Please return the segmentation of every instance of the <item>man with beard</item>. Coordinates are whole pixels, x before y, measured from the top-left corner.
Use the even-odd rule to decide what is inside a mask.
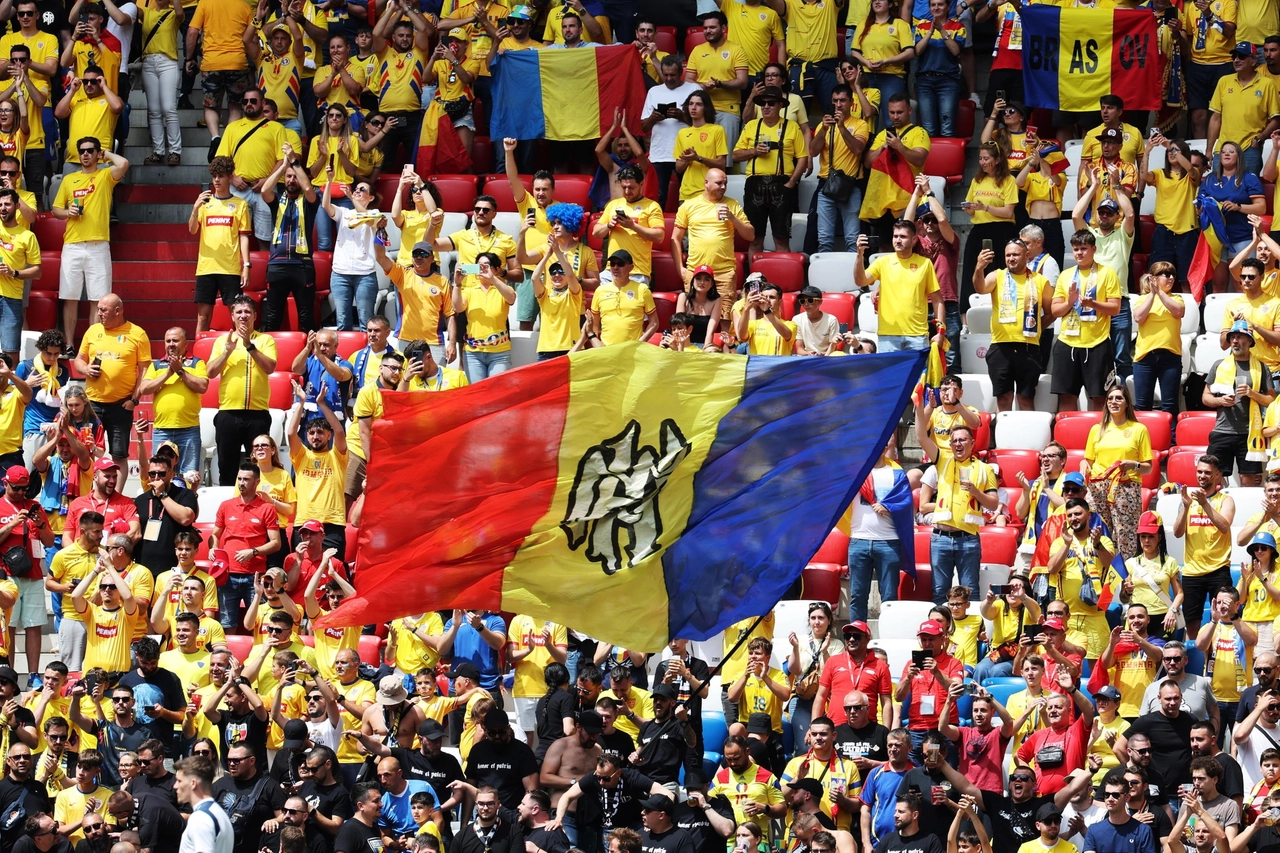
[[[330,845],[344,825],[354,814],[355,810],[351,794],[336,776],[334,772],[338,765],[336,754],[331,748],[322,745],[313,747],[308,753],[304,761],[310,778],[303,782],[296,794],[308,803],[310,814],[309,824],[317,825],[326,834],[326,844]]]
[[[268,821],[267,826],[275,825],[274,831],[267,832],[265,827],[259,843],[260,849],[273,853],[281,853],[281,833],[285,827],[297,827],[305,831],[305,853],[329,853],[329,843],[326,835],[318,826],[307,820],[312,808],[303,796],[295,795],[285,799],[282,818],[278,821]]]
[[[262,196],[267,176],[273,172],[280,158],[281,147],[285,140],[283,125],[277,122],[263,122],[264,93],[255,87],[245,91],[242,97],[243,117],[229,123],[224,129],[214,156],[229,156],[235,161],[235,171],[231,185],[232,194],[248,202],[252,215],[254,235],[264,243],[269,244],[272,236],[272,225],[269,208]]]
[[[1112,750],[1124,761],[1129,737],[1138,732],[1149,737],[1152,751],[1152,782],[1159,785],[1161,795],[1172,801],[1176,797],[1178,785],[1190,782],[1190,730],[1194,721],[1190,715],[1181,710],[1182,700],[1181,690],[1176,683],[1168,680],[1162,682],[1159,690],[1160,710],[1140,717],[1116,740]]]
[[[1035,840],[1026,842],[1017,853],[1077,853],[1074,845],[1060,837],[1062,818],[1061,809],[1049,802],[1039,808],[1036,814],[1036,827],[1039,831],[1038,845]]]
[[[1089,734],[1095,714],[1094,707],[1089,697],[1081,690],[1068,670],[1060,670],[1058,684],[1062,692],[1051,694],[1045,704],[1046,727],[1029,736],[1014,754],[1018,766],[1028,767],[1034,758],[1040,775],[1038,791],[1043,794],[1053,794],[1065,785],[1068,775],[1073,771],[1084,767],[1089,743]],[[1060,762],[1050,767],[1040,752],[1046,748],[1061,752]],[[1073,723],[1070,712],[1072,700],[1080,713]]]
[[[504,808],[517,809],[524,792],[537,789],[539,769],[532,750],[524,743],[513,739],[511,726],[506,711],[493,707],[485,716],[482,722],[485,738],[474,745],[468,757],[465,776],[479,787],[492,787],[499,792]]]
[[[47,813],[52,810],[53,803],[44,784],[33,779],[34,761],[30,747],[15,740],[10,746],[4,760],[7,773],[0,780],[0,848],[10,851],[23,833],[23,821],[9,821],[9,816],[19,808],[27,814]]]
[[[644,828],[641,832],[641,853],[696,853],[692,837],[673,823],[674,799],[663,794],[653,794],[641,804]]]
[[[526,792],[517,810],[524,829],[526,845],[532,845],[533,849],[530,853],[569,853],[571,845],[563,829],[550,830],[546,828],[552,816],[550,798],[546,792],[540,789]]]
[[[1128,811],[1134,818],[1150,827],[1154,838],[1163,838],[1169,836],[1172,826],[1172,821],[1167,806],[1156,803],[1152,796],[1152,789],[1150,785],[1150,777],[1146,770],[1140,767],[1128,767],[1122,768],[1129,792]]]
[[[1140,715],[1152,713],[1158,709],[1160,685],[1167,680],[1172,680],[1178,684],[1182,692],[1183,710],[1195,719],[1212,721],[1216,729],[1220,728],[1218,703],[1213,694],[1209,679],[1186,670],[1187,660],[1186,645],[1180,641],[1168,641],[1162,648],[1162,660],[1165,677],[1157,679],[1145,689],[1142,699]],[[1254,662],[1256,674],[1260,668],[1274,666],[1274,657],[1271,664],[1260,664],[1258,660],[1265,656],[1260,655]],[[1252,696],[1257,694],[1248,692],[1254,688],[1247,688],[1245,693],[1250,695],[1250,710],[1252,710]],[[1241,722],[1242,717],[1233,722]]]
[[[499,793],[495,788],[485,785],[474,789],[465,782],[457,782],[452,785],[455,797],[470,796],[475,801],[475,819],[462,826],[450,847],[450,853],[525,853],[526,849],[523,826],[518,813],[501,807]],[[557,829],[560,825],[549,822],[543,826],[549,830]],[[346,853],[364,853],[352,850]]]
[[[899,794],[896,801],[894,817],[894,831],[884,838],[876,848],[876,853],[944,853],[946,848],[941,840],[935,835],[923,831],[920,824],[921,793],[913,792]]]
[[[592,710],[585,710],[579,713],[575,734],[555,740],[548,749],[541,767],[539,781],[542,786],[548,789],[551,797],[550,807],[554,810],[562,796],[575,782],[593,771],[603,750],[598,741],[603,729],[603,723],[599,714]],[[576,821],[576,811],[571,811],[563,815],[564,829],[572,844],[578,842],[578,825]]]
[[[723,853],[726,839],[734,833],[735,827],[732,806],[724,796],[709,798],[707,794],[708,780],[701,770],[686,770],[684,783],[688,799],[675,805],[674,818],[675,825],[689,833],[693,840],[697,853]]]
[[[653,794],[669,795],[665,788],[637,771],[625,767],[625,761],[617,754],[606,752],[597,759],[594,771],[579,778],[563,793],[556,807],[556,816],[547,826],[552,829],[562,826],[568,813],[581,800],[576,819],[579,840],[577,846],[583,850],[598,850],[605,834],[619,828],[634,829],[640,825],[640,803]]]
[[[225,751],[228,773],[213,784],[213,798],[231,816],[236,829],[234,853],[256,853],[259,849],[260,835],[283,817],[285,795],[279,784],[259,770],[257,757],[249,744],[237,742]]]
[[[139,717],[143,718],[153,737],[161,741],[169,749],[175,734],[175,725],[182,726],[187,705],[184,688],[177,675],[159,666],[160,650],[159,644],[150,637],[143,637],[134,641],[133,648],[134,667],[121,677],[119,686],[132,688],[138,701]]]
[[[1190,742],[1192,759],[1204,757],[1214,758],[1222,769],[1222,773],[1218,783],[1218,791],[1241,806],[1245,792],[1243,784],[1243,771],[1236,759],[1220,749],[1216,730],[1211,722],[1206,720],[1198,720],[1191,725]]]
[[[1257,652],[1253,662],[1254,682],[1242,692],[1237,708],[1235,723],[1240,724],[1253,712],[1258,696],[1275,686],[1277,675],[1280,671],[1277,667],[1278,657],[1270,650]],[[1203,719],[1203,715],[1193,715]],[[1183,685],[1185,699],[1186,687]]]
[[[654,719],[641,722],[638,740],[638,750],[629,757],[630,763],[639,768],[642,773],[655,781],[668,786],[677,785],[680,770],[688,750],[696,745],[697,739],[691,724],[687,707],[678,703],[676,690],[671,684],[659,683],[652,692]]]
[[[853,761],[840,755],[834,747],[834,725],[829,718],[821,716],[812,720],[806,739],[810,747],[807,751],[798,753],[786,766],[781,776],[784,796],[788,798],[788,805],[795,811],[818,811],[824,819],[823,826],[829,829],[849,830],[857,810],[857,798],[861,791],[861,775]],[[812,799],[812,806],[804,806],[806,790]],[[806,780],[816,787],[796,787]],[[793,795],[802,796],[799,804],[793,799]]]
[[[176,806],[160,795],[142,792],[132,794],[126,791],[117,791],[108,799],[107,808],[118,830],[133,830],[139,833],[143,849],[156,853],[176,850],[180,844],[184,826],[184,821]]]

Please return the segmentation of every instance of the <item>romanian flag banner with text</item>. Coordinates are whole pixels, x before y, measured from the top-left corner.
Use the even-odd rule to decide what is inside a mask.
[[[1027,106],[1083,112],[1097,111],[1100,97],[1108,93],[1121,96],[1127,110],[1158,110],[1162,106],[1161,72],[1158,59],[1157,19],[1149,10],[1068,8],[1046,5],[1024,5],[1020,11],[1023,33],[1023,72]]]
[[[430,610],[464,608],[514,612],[569,625],[594,637],[635,650],[656,651],[672,638],[707,639],[734,622],[768,612],[793,584],[855,496],[896,425],[924,365],[925,352],[825,358],[750,357],[672,352],[637,341],[544,361],[448,393],[385,392],[385,417],[374,424],[355,595],[322,620],[324,626],[370,624]]]
[[[490,119],[491,134],[496,143],[504,138],[528,139],[541,138],[562,141],[597,140],[611,129],[615,107],[627,111],[627,128],[634,134],[640,135],[645,88],[639,53],[632,44],[607,47],[510,51],[501,55],[493,67],[493,108]]]

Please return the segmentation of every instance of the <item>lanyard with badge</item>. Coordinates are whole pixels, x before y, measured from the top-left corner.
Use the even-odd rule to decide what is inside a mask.
[[[160,538],[160,532],[164,510],[163,498],[158,497],[150,492],[148,506],[148,515],[143,535],[144,540],[150,542],[158,542]],[[158,503],[159,511],[154,518],[151,514],[153,509]]]
[[[1061,334],[1068,337],[1079,337],[1081,333],[1080,322],[1097,322],[1097,315],[1096,308],[1086,309],[1081,305],[1084,298],[1095,299],[1097,291],[1097,269],[1095,265],[1089,272],[1082,282],[1079,267],[1073,274],[1073,285],[1076,289],[1078,294],[1076,303],[1072,305],[1071,310],[1064,319]]]

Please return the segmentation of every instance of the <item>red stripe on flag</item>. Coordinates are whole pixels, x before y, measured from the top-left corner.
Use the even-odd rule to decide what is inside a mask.
[[[915,183],[915,176],[908,162],[895,151],[886,146],[878,157],[872,162],[871,168],[884,173],[898,186],[905,192],[909,194],[914,191]]]
[[[644,134],[642,127],[643,109],[646,89],[639,52],[630,44],[596,48],[595,52],[599,106],[600,136],[607,134],[612,130],[615,107],[626,113],[625,126],[636,138]]]
[[[570,360],[563,356],[491,378],[479,384],[445,392],[385,393],[385,417],[375,423],[358,555],[357,594],[324,620],[324,626],[375,624],[404,615],[457,607],[502,610],[503,569],[513,561],[533,525],[545,515],[556,493],[558,454],[569,398]]]
[[[1110,84],[1112,93],[1124,99],[1126,109],[1157,110],[1161,108],[1161,76],[1158,57],[1157,24],[1150,11],[1118,8],[1113,11]]]

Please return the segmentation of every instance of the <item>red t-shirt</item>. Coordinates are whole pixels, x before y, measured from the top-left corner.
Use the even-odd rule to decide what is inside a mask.
[[[295,591],[300,595],[304,592],[323,559],[323,552],[320,560],[312,560],[307,556],[300,556],[295,552],[287,557],[285,563],[286,572],[292,569],[295,565],[299,565],[299,572],[298,583]],[[350,576],[342,562],[336,558],[330,563],[331,569],[323,575],[316,589],[315,598],[319,603],[326,604],[326,599],[323,587],[331,580],[333,575],[338,574],[345,580],[350,580]]]
[[[251,559],[248,564],[242,564],[235,560],[235,553],[240,550],[263,547],[268,541],[268,530],[279,530],[277,509],[256,496],[247,504],[238,496],[224,501],[217,510],[215,526],[223,532],[218,540],[218,547],[227,552],[230,574],[255,574],[264,572],[267,567],[265,556],[260,555]]]
[[[912,664],[909,660],[905,666],[900,680],[910,680],[909,731],[927,731],[937,727],[941,709],[947,694],[946,689],[935,679],[932,671],[922,670],[913,678],[910,674]],[[943,652],[935,658],[936,667],[950,680],[963,679],[963,663],[956,658]]]
[[[1020,746],[1016,754],[1017,758],[1024,762],[1031,762],[1041,750],[1047,747],[1060,747],[1064,753],[1062,763],[1056,767],[1046,768],[1037,763],[1039,782],[1037,793],[1042,796],[1055,794],[1065,786],[1065,779],[1070,773],[1085,766],[1086,756],[1086,741],[1088,733],[1085,729],[1083,716],[1079,716],[1065,729],[1059,732],[1049,728],[1038,730]]]
[[[0,553],[5,552],[14,547],[25,547],[29,554],[32,554],[33,568],[24,575],[22,579],[37,580],[42,577],[41,562],[35,559],[32,553],[31,541],[38,538],[38,531],[32,528],[31,523],[27,523],[24,535],[24,525],[18,525],[0,545]],[[16,504],[0,496],[0,525],[8,524],[18,512],[30,509],[34,516],[33,520],[36,526],[47,525],[47,517],[42,507],[35,501],[20,498]]]
[[[858,690],[866,694],[869,700],[869,714],[872,722],[877,722],[881,695],[891,695],[893,690],[891,674],[886,663],[869,650],[861,663],[853,662],[847,652],[829,657],[820,674],[820,685],[828,689],[828,705],[826,714],[837,727],[847,722],[848,716],[844,709],[844,697],[852,690]]]
[[[980,789],[999,794],[1003,794],[1005,777],[1002,768],[1002,760],[1010,739],[1001,737],[999,724],[984,734],[974,727],[960,727],[961,741],[959,745],[960,761],[959,771]]]
[[[99,499],[93,491],[77,498],[71,502],[68,508],[63,539],[64,544],[74,541],[78,538],[78,519],[85,512],[92,511],[104,515],[104,538],[112,534],[128,532],[131,520],[139,518],[135,502],[117,492],[105,501]]]

